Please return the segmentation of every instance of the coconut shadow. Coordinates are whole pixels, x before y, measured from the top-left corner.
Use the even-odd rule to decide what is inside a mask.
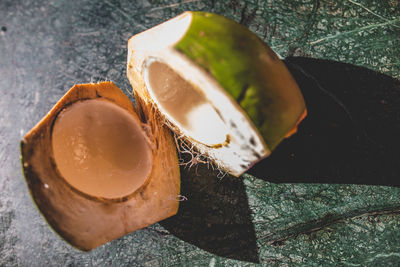
[[[259,256],[255,232],[244,184],[241,179],[227,175],[221,179],[217,177],[218,172],[209,170],[205,164],[200,164],[189,169],[181,168],[181,195],[187,199],[180,203],[178,214],[159,223],[171,233],[179,238],[215,255],[245,261],[259,263]]]
[[[285,63],[296,80],[304,95],[308,110],[308,116],[300,125],[296,134],[282,142],[276,149],[271,156],[255,165],[248,173],[265,180],[280,183],[321,183],[378,185],[399,186],[400,182],[400,104],[400,81],[386,75],[361,67],[339,62],[299,57],[286,58]]]

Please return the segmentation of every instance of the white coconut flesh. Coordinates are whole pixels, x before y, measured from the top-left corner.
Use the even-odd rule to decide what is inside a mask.
[[[145,88],[150,99],[144,99],[153,103],[165,117],[171,126],[172,130],[183,136],[195,146],[199,152],[211,158],[217,165],[234,175],[239,176],[257,162],[269,155],[270,151],[256,128],[243,110],[226,92],[209,73],[207,73],[183,54],[177,51],[174,46],[185,34],[191,23],[191,13],[184,14],[137,35],[133,36],[128,43],[128,77],[134,89],[137,85],[137,78],[141,77],[144,82]],[[146,94],[139,93],[142,97],[146,98]]]
[[[87,195],[111,199],[124,197],[136,191],[145,181],[151,170],[151,152],[140,125],[129,112],[113,103],[105,100],[94,99],[75,102],[59,113],[55,121],[52,132],[52,145],[54,159],[58,170],[67,183],[77,190]]]

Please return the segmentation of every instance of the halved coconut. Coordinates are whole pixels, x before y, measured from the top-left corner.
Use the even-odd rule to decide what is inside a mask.
[[[185,12],[179,16],[146,31],[132,37],[128,43],[128,55],[127,74],[138,98],[150,105],[154,105],[165,118],[173,130],[195,146],[200,153],[207,155],[221,167],[233,175],[239,176],[258,161],[268,156],[275,147],[286,137],[296,131],[296,126],[306,115],[305,102],[298,86],[284,64],[266,44],[248,29],[233,21],[218,15],[202,12]]]
[[[149,106],[140,106],[141,118],[138,117],[131,101],[111,82],[92,84],[75,85],[31,131],[22,140],[21,147],[24,172],[29,189],[38,207],[54,230],[73,245],[83,250],[89,250],[109,241],[173,215],[177,213],[180,184],[180,176],[176,150],[170,131],[161,125],[157,116]]]

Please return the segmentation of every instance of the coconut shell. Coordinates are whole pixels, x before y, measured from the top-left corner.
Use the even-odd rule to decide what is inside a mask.
[[[140,105],[140,118],[145,119],[144,123],[140,120],[131,101],[122,91],[111,82],[102,82],[89,84],[75,85],[67,93],[51,110],[21,141],[22,163],[27,184],[33,199],[47,221],[59,235],[74,246],[82,250],[90,250],[107,242],[176,214],[178,209],[178,197],[180,189],[180,175],[176,149],[171,134],[168,129],[160,124],[158,119],[151,108],[144,105]],[[111,102],[128,111],[142,128],[151,150],[152,165],[150,173],[143,185],[130,195],[117,199],[106,199],[99,197],[88,196],[69,185],[59,172],[53,156],[51,141],[52,128],[57,115],[66,107],[77,101],[100,98]]]
[[[167,123],[176,134],[201,154],[213,161],[217,166],[235,176],[240,176],[260,160],[269,156],[282,140],[296,132],[298,125],[307,114],[304,98],[296,82],[282,61],[264,42],[247,28],[232,20],[212,13],[188,11],[172,19],[134,36],[128,41],[127,76],[138,96],[146,103],[152,103],[164,116]],[[160,90],[157,84],[153,89],[152,75],[157,78],[156,70],[151,68],[155,62],[166,66],[177,75],[168,77],[175,80],[177,76],[192,86],[193,93],[205,96],[203,103],[208,105],[215,111],[217,119],[207,124],[200,120],[199,124],[217,135],[224,131],[226,139],[218,138],[219,143],[215,142],[208,143],[198,138],[182,124],[180,116],[172,115],[159,100],[154,92]],[[181,108],[177,102],[174,114],[180,112],[190,115],[189,109]],[[192,123],[203,114],[198,113],[190,118]],[[215,125],[221,125],[215,121],[221,121],[225,128],[216,129]]]

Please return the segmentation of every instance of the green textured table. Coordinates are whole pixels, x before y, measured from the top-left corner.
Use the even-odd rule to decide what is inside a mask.
[[[382,84],[381,92],[391,92],[380,104],[392,103],[388,110],[392,117],[380,116],[387,122],[394,121],[395,134],[398,129],[400,118],[398,114],[400,66],[400,3],[395,0],[376,1],[366,0],[313,0],[219,1],[209,0],[159,1],[66,1],[0,0],[0,7],[0,235],[0,266],[183,266],[318,265],[383,266],[400,265],[400,191],[398,187],[384,185],[399,184],[399,158],[394,150],[391,162],[382,165],[379,159],[386,156],[380,154],[375,167],[364,166],[369,172],[350,171],[352,164],[336,166],[318,158],[296,161],[297,154],[290,152],[291,161],[280,161],[282,155],[298,148],[296,142],[307,129],[300,129],[298,136],[284,144],[269,163],[275,165],[277,171],[262,176],[263,171],[237,179],[208,170],[203,166],[182,170],[182,193],[184,197],[178,215],[159,223],[121,238],[87,253],[76,250],[63,241],[50,229],[30,198],[21,170],[19,158],[19,141],[28,130],[33,127],[73,84],[94,81],[111,80],[128,93],[132,90],[127,81],[125,72],[126,42],[130,36],[157,24],[186,10],[199,10],[215,12],[229,17],[247,26],[261,37],[280,55],[287,58],[286,63],[303,87],[310,84],[322,89],[347,75],[355,92],[363,94],[357,86],[358,75],[362,75],[364,86]],[[368,136],[380,136],[383,143],[398,147],[392,132],[386,129],[385,136],[368,132]],[[345,64],[314,60],[309,58],[332,60],[356,65],[360,68]],[[343,156],[348,163],[352,154],[343,147]],[[298,162],[291,169],[285,163]],[[331,167],[318,170],[324,164]],[[383,74],[377,74],[366,69],[378,71]],[[299,168],[308,162],[307,168]],[[285,169],[297,170],[285,173]]]

